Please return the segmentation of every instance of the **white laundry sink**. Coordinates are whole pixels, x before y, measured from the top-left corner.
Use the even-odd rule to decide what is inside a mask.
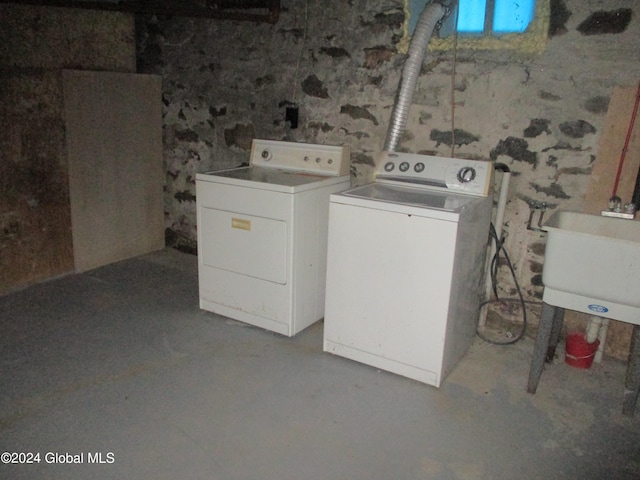
[[[543,301],[552,305],[636,324],[640,324],[640,221],[630,220],[566,211],[558,211],[544,224],[543,229],[548,232],[543,269],[543,283],[545,287]]]

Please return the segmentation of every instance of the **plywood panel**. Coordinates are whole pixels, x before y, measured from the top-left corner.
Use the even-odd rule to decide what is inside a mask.
[[[589,188],[585,197],[584,212],[598,214],[608,207],[609,198],[612,196],[615,179],[617,172],[630,123],[637,91],[637,86],[625,88],[619,87],[614,88],[600,141],[598,153],[591,176]],[[631,137],[628,150],[625,156],[620,180],[617,192],[623,203],[629,203],[632,197],[636,178],[640,168],[640,122],[637,118]]]
[[[159,249],[164,248],[163,209],[161,82],[158,76],[108,72],[64,71],[63,77],[69,172],[69,184],[75,269],[80,272]]]

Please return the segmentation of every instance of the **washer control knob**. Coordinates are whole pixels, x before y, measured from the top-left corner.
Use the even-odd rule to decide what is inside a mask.
[[[401,172],[405,172],[409,170],[410,166],[408,162],[401,162],[399,166],[399,168]]]
[[[462,167],[458,172],[458,173],[457,177],[460,183],[468,183],[474,180],[476,176],[476,170],[472,167]]]
[[[390,172],[394,170],[395,166],[393,162],[388,162],[384,165],[384,169],[386,172]]]
[[[415,164],[414,169],[416,173],[420,173],[424,171],[425,167],[425,164],[421,162],[419,162]]]
[[[272,156],[270,151],[266,149],[261,152],[261,157],[266,161],[267,161],[271,160]]]

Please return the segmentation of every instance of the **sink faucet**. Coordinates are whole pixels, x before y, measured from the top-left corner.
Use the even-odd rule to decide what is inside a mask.
[[[607,216],[626,219],[634,219],[637,209],[636,205],[633,203],[629,203],[625,204],[623,209],[621,198],[614,194],[609,200],[609,205],[607,210],[603,210],[601,213],[602,216]]]

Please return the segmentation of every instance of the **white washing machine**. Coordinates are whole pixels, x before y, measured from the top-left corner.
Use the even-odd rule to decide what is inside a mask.
[[[324,328],[324,351],[439,387],[442,381],[468,349],[474,339],[483,291],[484,267],[488,243],[492,204],[489,192],[493,174],[493,164],[488,162],[399,153],[383,152],[376,164],[375,182],[331,195],[330,200],[327,281]]]
[[[341,147],[255,139],[252,145],[249,166],[206,173],[196,174],[199,283],[199,302],[202,309],[216,313],[287,336],[292,336],[324,316],[328,208],[329,194],[350,188],[349,168],[350,150],[346,145]]]

